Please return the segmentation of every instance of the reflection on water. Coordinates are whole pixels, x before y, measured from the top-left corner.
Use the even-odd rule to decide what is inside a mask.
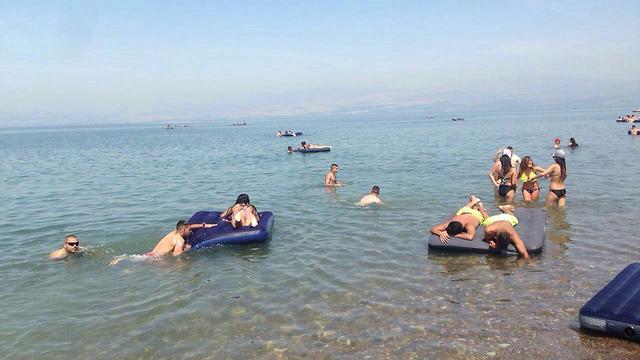
[[[627,186],[634,175],[638,142],[618,138],[616,124],[600,121],[618,115],[605,113],[560,114],[556,113],[467,118],[464,124],[412,118],[269,122],[238,128],[224,125],[197,125],[168,131],[154,127],[109,128],[56,131],[0,132],[0,154],[5,182],[1,241],[7,245],[0,256],[3,303],[21,305],[4,307],[0,315],[0,349],[7,358],[374,358],[548,358],[634,358],[640,349],[637,344],[579,332],[576,317],[581,305],[640,253],[635,226],[639,190]],[[513,257],[428,253],[428,228],[459,207],[471,193],[478,195],[496,213],[493,189],[486,175],[494,148],[508,144],[536,159],[548,159],[552,151],[539,134],[576,137],[582,146],[566,155],[569,169],[567,209],[548,208],[545,251],[528,265]],[[245,246],[223,246],[150,262],[127,261],[109,267],[116,255],[145,253],[180,220],[199,210],[223,210],[241,193],[247,193],[258,208],[276,213],[273,236],[270,242]],[[276,128],[301,128],[306,141],[334,144],[333,152],[290,156],[282,153],[293,141],[272,136]],[[91,249],[87,256],[52,263],[45,258],[72,231]],[[375,183],[382,187],[385,206],[361,208],[353,205]],[[340,179],[350,185],[337,189],[320,185],[329,164],[340,163]],[[605,169],[616,176],[593,177],[593,169]],[[517,193],[516,205],[543,208],[543,200],[523,205]],[[607,151],[614,142],[626,158]],[[557,118],[562,117],[568,134],[558,130]],[[356,145],[352,134],[368,133]],[[256,151],[247,157],[247,143]],[[165,173],[181,164],[169,178]]]

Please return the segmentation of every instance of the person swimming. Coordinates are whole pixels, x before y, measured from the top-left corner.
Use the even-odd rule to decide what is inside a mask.
[[[554,139],[554,148],[556,149],[560,149],[561,145],[561,139],[557,137],[557,138]]]
[[[237,199],[234,205],[233,205],[223,212],[220,216],[224,221],[230,221],[231,225],[234,229],[239,227],[243,227],[247,226],[256,227],[260,221],[260,217],[256,208],[250,202],[249,196],[246,194],[240,194]]]
[[[568,147],[571,148],[576,148],[580,145],[576,142],[575,138],[571,137],[569,140],[569,142]]]
[[[529,259],[530,257],[523,241],[515,229],[520,221],[514,216],[515,207],[511,205],[503,205],[498,208],[504,213],[487,217],[482,223],[485,228],[483,241],[487,243],[491,249],[498,251],[504,251],[510,243],[515,247],[519,254],[525,259]]]
[[[383,204],[379,197],[380,189],[380,187],[376,185],[375,184],[372,188],[370,193],[361,198],[359,202],[355,204],[361,206],[365,206],[373,204]]]

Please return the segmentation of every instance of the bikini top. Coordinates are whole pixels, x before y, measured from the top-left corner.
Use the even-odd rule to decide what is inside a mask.
[[[528,176],[524,171],[520,176],[520,180],[524,183],[525,182],[534,182],[537,180],[537,176],[535,172],[536,171],[532,171]]]

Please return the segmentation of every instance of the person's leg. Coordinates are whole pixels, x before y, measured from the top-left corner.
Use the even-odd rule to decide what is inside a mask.
[[[523,199],[525,202],[529,202],[532,201],[532,197],[528,190],[527,190],[523,188],[521,192],[522,194]]]
[[[511,215],[514,215],[515,207],[515,206],[508,204],[506,205],[499,205],[498,207],[503,213]]]
[[[538,201],[540,194],[540,190],[538,189],[534,191],[530,194],[531,201]]]
[[[506,202],[510,203],[513,202],[513,201],[515,197],[515,190],[511,190],[506,194],[505,198]]]
[[[481,200],[473,195],[470,195],[469,197],[469,201],[465,206],[465,207],[474,208],[476,204],[478,204],[480,201]]]
[[[545,206],[552,206],[556,204],[557,196],[551,191],[549,191],[546,198],[545,202]]]
[[[481,213],[483,220],[488,218],[490,216],[487,212],[482,202],[478,202],[474,207],[474,209],[478,210]]]
[[[564,207],[565,205],[566,200],[566,196],[561,196],[563,197],[558,198],[557,203],[558,206],[560,207]]]

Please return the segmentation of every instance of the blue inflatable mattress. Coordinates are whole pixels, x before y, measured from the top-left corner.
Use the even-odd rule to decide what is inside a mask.
[[[640,342],[640,262],[629,265],[585,304],[579,311],[579,319],[581,327]]]
[[[519,222],[515,229],[523,240],[529,254],[534,254],[541,253],[543,249],[545,238],[546,215],[541,209],[521,208],[517,208],[514,215],[518,218]],[[476,233],[472,241],[451,237],[447,244],[443,244],[437,235],[431,234],[428,245],[430,250],[456,252],[479,253],[497,253],[490,249],[487,243],[483,241],[484,235],[484,226],[480,225],[476,230]],[[505,252],[500,253],[504,255],[516,255],[518,254],[513,245],[509,245]]]
[[[321,147],[305,149],[303,148],[296,149],[297,152],[304,153],[326,152],[332,151],[331,150],[331,146],[323,146]]]
[[[191,224],[206,223],[210,224],[215,223],[217,227],[194,229],[191,236],[187,239],[187,243],[192,246],[193,250],[227,244],[243,244],[260,242],[264,242],[270,237],[274,221],[274,216],[272,212],[259,212],[260,220],[257,227],[245,227],[234,229],[229,222],[224,221],[220,218],[221,212],[216,212],[198,211],[187,222]]]

